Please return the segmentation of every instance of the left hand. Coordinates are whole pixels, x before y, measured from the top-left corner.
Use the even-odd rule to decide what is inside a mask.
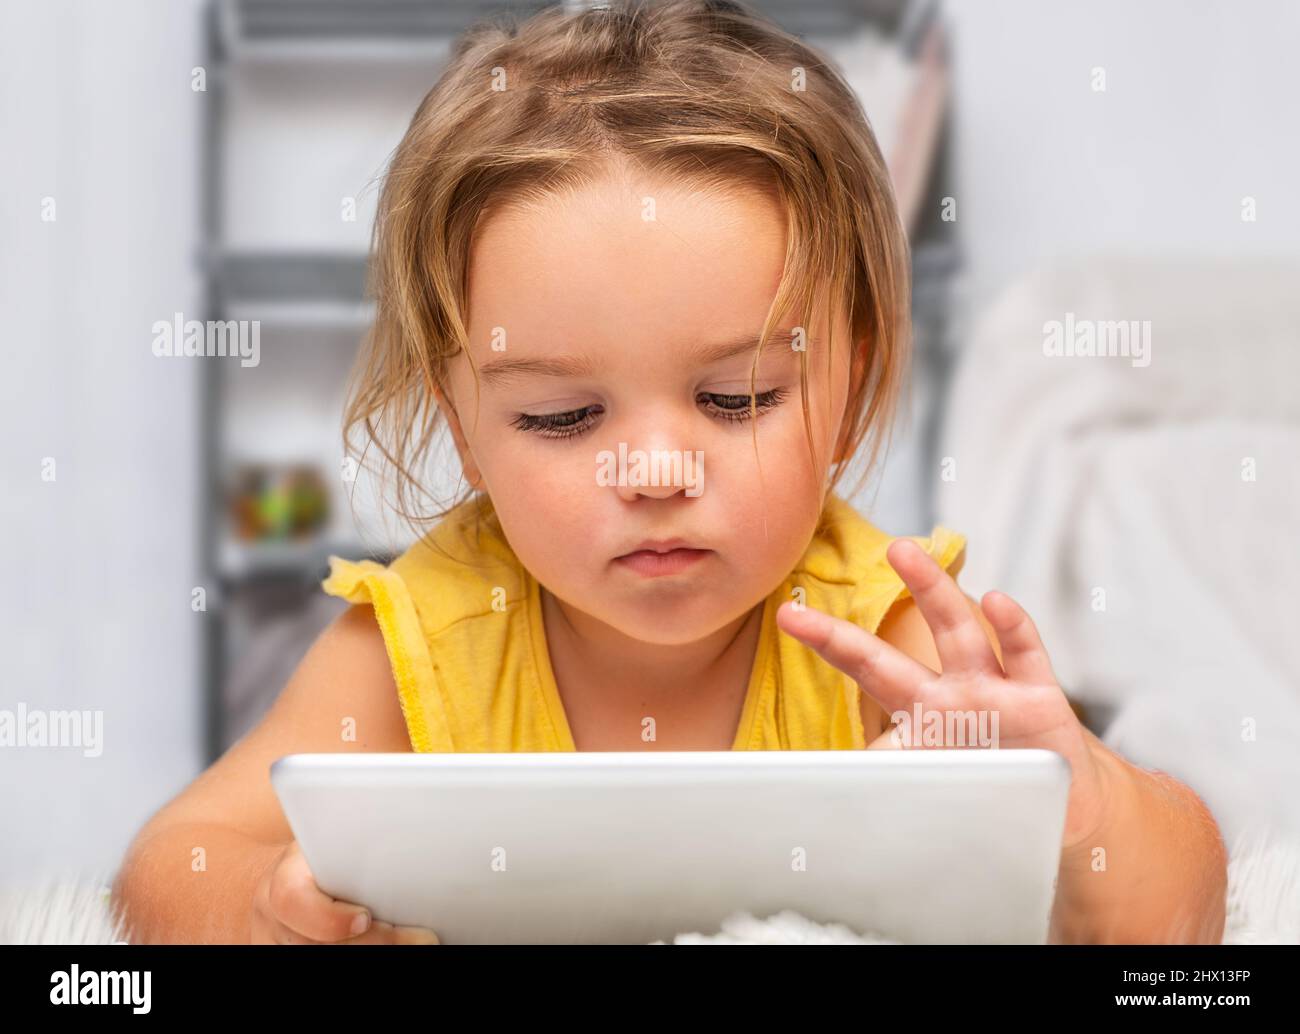
[[[943,717],[969,711],[997,716],[998,741],[993,746],[1013,749],[1042,748],[1064,756],[1073,771],[1062,847],[1066,854],[1088,846],[1106,821],[1110,774],[1092,744],[1096,741],[1079,722],[1057,681],[1033,621],[1011,597],[995,591],[985,594],[979,605],[997,634],[1002,654],[1001,664],[965,596],[948,573],[915,542],[902,537],[891,544],[885,555],[911,592],[932,633],[942,667],[942,675],[855,624],[788,601],[777,610],[777,625],[854,679],[890,715],[900,710],[912,715],[919,701],[923,715],[935,710]],[[922,745],[918,730],[915,745]]]

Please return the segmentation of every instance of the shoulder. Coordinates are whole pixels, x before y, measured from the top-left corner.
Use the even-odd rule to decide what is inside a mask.
[[[321,737],[329,734],[337,738],[345,720],[354,719],[358,750],[405,751],[410,749],[385,641],[372,606],[361,604],[348,607],[318,636],[289,682],[277,706],[291,710],[301,721],[319,725]]]
[[[880,529],[840,496],[830,495],[812,545],[796,571],[801,581],[811,574],[814,581],[831,588],[812,604],[857,624],[937,672],[941,667],[935,642],[927,622],[888,559],[888,547],[900,537],[913,538],[955,581],[966,560],[966,537],[944,525],[935,525],[928,536],[895,536]],[[865,692],[860,699],[864,729],[884,727],[877,703]],[[995,632],[975,599],[963,593],[1000,660],[1001,655]]]
[[[814,605],[878,634],[884,621],[888,618],[898,633],[911,629],[915,619],[904,615],[914,608],[903,581],[887,559],[888,547],[900,538],[909,538],[920,546],[955,579],[966,559],[966,539],[961,533],[942,525],[935,525],[928,535],[894,536],[882,530],[839,496],[830,495],[812,543],[795,571],[797,583],[809,582],[824,587],[821,601],[808,600]]]
[[[898,602],[882,622],[877,634],[881,639],[937,672],[942,670],[932,632],[914,599],[910,595]],[[984,614],[978,601],[964,593],[973,615],[988,638],[1000,664],[1002,660],[1002,648],[995,630]],[[1089,714],[1084,704],[1065,693],[1067,702],[1081,723],[1089,726]]]
[[[937,672],[942,670],[932,631],[914,599],[910,595],[897,601],[881,622],[876,634],[886,642]],[[968,594],[963,593],[974,617],[989,639],[996,656],[1001,660],[1001,649],[996,632],[984,614],[978,601]]]
[[[882,640],[936,672],[941,673],[942,667],[933,635],[914,598],[909,595],[894,602],[875,632]],[[859,699],[864,728],[877,728],[884,736],[890,724],[879,704],[864,692]],[[989,638],[996,655],[1001,662],[1001,649],[994,630],[983,613],[978,602],[963,592],[974,616]]]

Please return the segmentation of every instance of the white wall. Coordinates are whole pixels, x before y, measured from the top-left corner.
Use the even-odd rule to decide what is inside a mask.
[[[193,250],[197,240],[197,108],[202,99],[190,89],[190,69],[197,63],[198,25],[195,0],[118,3],[7,0],[0,7],[0,97],[3,158],[0,162],[0,333],[3,337],[0,536],[5,552],[5,584],[0,594],[0,708],[92,709],[103,713],[103,755],[90,759],[74,748],[0,747],[0,882],[21,884],[54,869],[113,867],[138,825],[195,773],[200,756],[198,669],[201,618],[188,605],[196,574],[196,398],[201,368],[193,361],[161,360],[151,355],[151,322],[197,306]],[[56,222],[42,222],[42,198],[54,198]],[[42,481],[43,458],[54,458],[55,481]]]
[[[1186,0],[1089,0],[1085,3],[1036,0],[950,0],[946,7],[954,41],[959,223],[971,262],[970,302],[977,311],[1010,279],[1054,259],[1106,250],[1231,255],[1295,252],[1300,243],[1300,203],[1294,185],[1300,154],[1295,108],[1300,92],[1300,6],[1285,0],[1190,2]],[[1239,216],[1242,196],[1256,197],[1259,221],[1245,224]],[[1106,69],[1106,92],[1092,91],[1092,68]]]

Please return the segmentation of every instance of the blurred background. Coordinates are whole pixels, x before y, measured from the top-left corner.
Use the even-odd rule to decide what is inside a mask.
[[[891,534],[926,534],[939,522],[968,535],[965,590],[1007,589],[1037,618],[1065,689],[1086,705],[1089,723],[1134,762],[1176,773],[1207,798],[1227,835],[1258,825],[1300,833],[1294,742],[1300,736],[1299,553],[1300,139],[1294,129],[1300,8],[1283,0],[1228,3],[1008,0],[774,0],[752,4],[828,53],[859,93],[890,165],[914,250],[916,353],[909,403],[883,474],[852,501]],[[318,591],[328,555],[392,557],[410,538],[342,464],[341,411],[347,373],[370,316],[363,283],[377,190],[386,162],[459,31],[482,16],[544,5],[467,0],[2,0],[0,296],[4,346],[1,526],[10,575],[0,606],[0,713],[82,711],[102,716],[102,751],[0,744],[0,885],[18,885],[55,872],[112,872],[139,825],[258,720],[321,627],[344,605]],[[188,319],[259,320],[258,362],[160,357],[158,344]],[[1114,355],[1055,354],[1053,342],[1099,339],[1129,346]],[[455,488],[454,452],[446,448],[444,498]]]

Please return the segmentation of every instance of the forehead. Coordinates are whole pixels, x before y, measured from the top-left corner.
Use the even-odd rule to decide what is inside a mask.
[[[685,183],[642,178],[629,172],[528,204],[498,210],[481,223],[471,250],[468,283],[468,320],[472,349],[477,356],[492,357],[491,342],[505,340],[507,350],[531,354],[542,348],[574,353],[626,348],[644,354],[736,339],[760,330],[780,282],[785,259],[785,219],[777,201],[754,189],[704,190]]]

